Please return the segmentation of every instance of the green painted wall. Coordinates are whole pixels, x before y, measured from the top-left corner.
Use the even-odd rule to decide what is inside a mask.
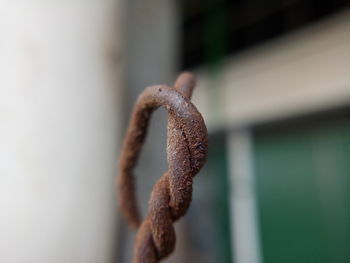
[[[315,124],[295,125],[286,129],[272,129],[256,132],[254,138],[254,153],[260,230],[263,259],[263,263],[335,263],[350,262],[350,124],[346,121],[333,121]]]

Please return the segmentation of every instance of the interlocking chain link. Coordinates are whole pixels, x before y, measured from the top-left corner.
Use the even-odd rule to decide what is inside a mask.
[[[195,83],[195,77],[190,73],[182,73],[176,81],[174,87],[163,85],[147,87],[139,97],[134,107],[123,145],[119,162],[120,174],[117,181],[120,205],[123,213],[129,224],[135,228],[139,228],[136,238],[134,250],[133,263],[156,263],[168,255],[174,250],[176,237],[173,223],[186,213],[191,201],[193,178],[198,172],[206,160],[208,148],[208,134],[203,118],[190,100]],[[168,113],[167,140],[167,152],[168,170],[156,183],[153,188],[149,202],[148,216],[141,222],[136,199],[134,177],[132,171],[135,166],[146,135],[147,129],[151,114],[157,107],[165,107]]]

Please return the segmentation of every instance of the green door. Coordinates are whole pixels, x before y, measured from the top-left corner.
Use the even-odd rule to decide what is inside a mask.
[[[350,121],[341,121],[329,121],[320,123],[294,124],[286,128],[276,127],[258,130],[254,135],[254,152],[258,208],[261,245],[264,263],[350,263]]]

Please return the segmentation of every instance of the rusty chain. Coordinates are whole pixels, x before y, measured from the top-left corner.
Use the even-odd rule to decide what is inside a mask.
[[[176,81],[174,87],[163,85],[147,87],[139,97],[134,107],[123,145],[119,162],[120,174],[117,181],[120,205],[123,213],[129,224],[135,228],[139,228],[136,238],[132,263],[156,263],[167,256],[174,250],[176,237],[173,223],[186,213],[191,201],[193,178],[198,172],[206,160],[208,144],[208,136],[205,124],[201,115],[190,100],[195,83],[195,77],[190,73],[182,73]],[[154,110],[161,106],[166,108],[168,113],[167,142],[167,152],[168,170],[156,183],[153,188],[149,202],[148,216],[141,222],[136,199],[134,177],[132,171],[135,166],[146,135],[147,129],[151,114]]]

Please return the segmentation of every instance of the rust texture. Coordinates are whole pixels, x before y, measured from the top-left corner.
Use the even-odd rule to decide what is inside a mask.
[[[133,263],[157,263],[174,251],[176,239],[173,223],[186,213],[191,201],[193,178],[201,168],[206,160],[208,145],[208,134],[203,118],[190,100],[195,83],[195,77],[190,73],[182,73],[176,81],[174,87],[159,85],[147,87],[139,97],[134,107],[122,148],[119,165],[120,173],[117,182],[120,204],[123,214],[131,226],[138,229],[134,248]],[[150,197],[147,217],[141,222],[140,216],[136,200],[134,176],[132,171],[135,166],[146,135],[147,129],[151,114],[157,107],[165,107],[168,113],[167,142],[167,151],[168,171],[163,174],[154,186]]]

